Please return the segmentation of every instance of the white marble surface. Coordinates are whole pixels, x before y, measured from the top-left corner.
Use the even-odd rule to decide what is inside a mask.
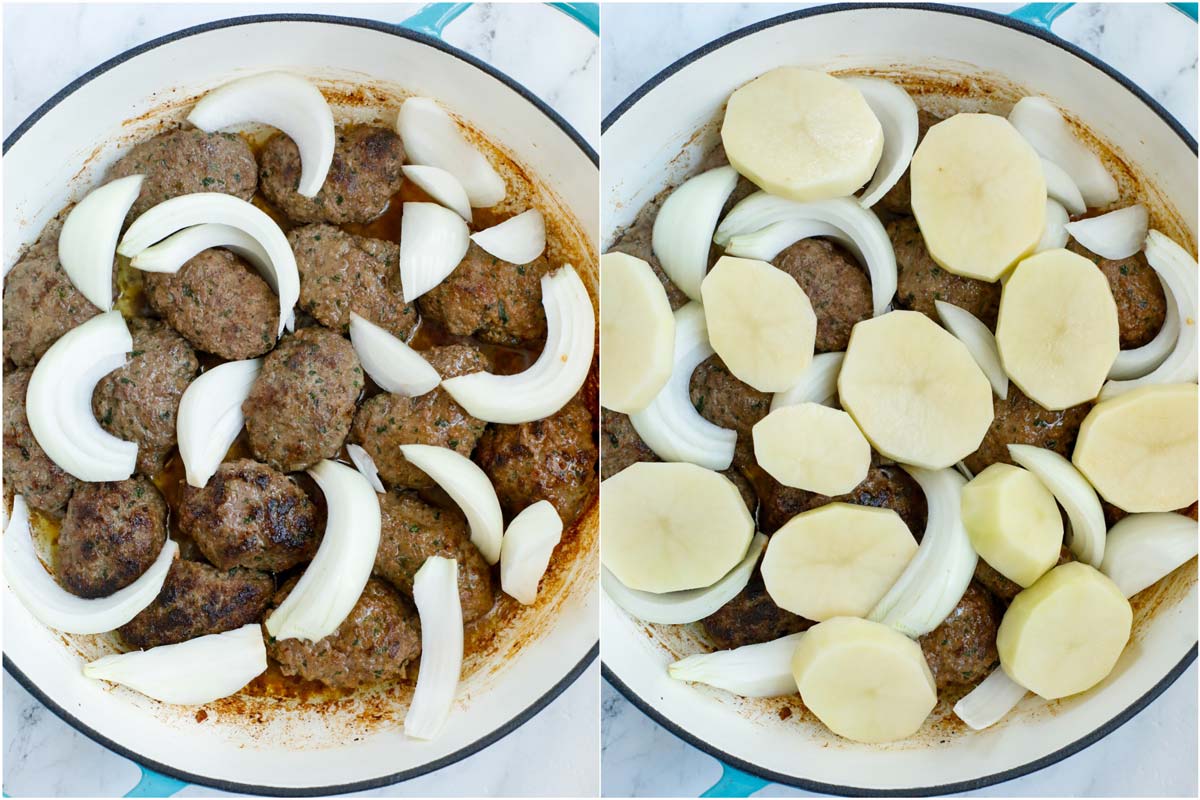
[[[218,5],[6,5],[3,14],[4,136],[45,100],[82,73],[130,47],[177,30],[211,20],[269,12],[323,13],[400,22],[420,8],[420,4],[368,4],[286,5],[261,3]],[[451,767],[395,787],[367,792],[362,796],[590,796],[598,792],[598,664],[593,664],[571,687],[532,720],[491,747]],[[587,28],[545,5],[474,6],[447,27],[445,39],[522,82],[575,126],[594,147],[598,144],[598,40]],[[5,673],[3,787],[8,796],[122,796],[137,784],[142,772],[135,764],[104,749],[63,723]],[[177,796],[224,796],[204,787],[187,787]],[[532,758],[539,769],[527,769]],[[536,36],[538,47],[528,46]]]
[[[1094,746],[1048,769],[974,794],[990,796],[1197,796],[1197,669],[1194,663],[1167,692],[1129,723]],[[1165,5],[1095,4],[1074,6],[1053,24],[1054,32],[1108,61],[1156,98],[1195,135],[1197,108],[1197,27],[1192,21]],[[745,26],[811,4],[607,4],[602,10],[603,111],[606,115],[641,84],[680,57],[718,37]],[[607,683],[602,690],[602,789],[607,796],[697,796],[713,785],[723,773],[718,761],[682,742],[641,713]],[[773,784],[756,794],[763,796],[802,796],[808,793]],[[979,5],[1005,13],[1019,4]]]

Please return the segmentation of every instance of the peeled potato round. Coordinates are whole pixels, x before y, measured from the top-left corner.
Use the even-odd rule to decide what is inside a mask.
[[[991,384],[962,343],[919,311],[894,311],[882,316],[860,322],[854,326],[838,380],[838,393],[842,405],[877,451],[901,463],[932,469],[950,467],[977,449],[993,419]]]
[[[844,412],[815,403],[803,403],[797,405],[778,408],[754,425],[752,430],[755,459],[759,466],[781,484],[830,496],[848,493],[866,478],[871,458],[870,446],[850,416]]]
[[[753,536],[754,523],[737,487],[722,474],[688,463],[636,463],[600,484],[602,563],[629,589],[660,593],[707,587],[721,578],[742,560]]]
[[[663,286],[648,263],[633,256],[616,252],[603,255],[601,261],[600,345],[601,349],[601,405],[615,411],[630,414],[643,410],[665,385],[671,374],[674,342],[674,317]]]
[[[1106,501],[1128,512],[1163,512],[1187,507],[1197,501],[1197,383],[1149,385],[1101,402],[1094,406],[1082,423],[1071,460]]]
[[[721,131],[722,140],[729,162],[738,172],[769,193],[801,201],[824,199],[851,195],[871,179],[883,150],[883,128],[856,86],[824,73],[795,67],[780,67],[764,74],[735,91],[728,102]]]
[[[980,557],[1005,577],[1026,588],[1057,564],[1064,536],[1062,519],[1054,496],[1032,472],[1009,464],[995,463],[980,472],[962,489],[961,502],[962,519],[973,546]]]

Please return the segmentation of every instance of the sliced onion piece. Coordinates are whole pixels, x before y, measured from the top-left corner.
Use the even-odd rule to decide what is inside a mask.
[[[379,477],[377,468],[371,456],[358,444],[347,444],[346,448],[350,459],[357,469],[368,481],[376,493],[383,495],[386,491]]]
[[[1065,227],[1068,233],[1088,250],[1107,259],[1116,260],[1128,258],[1142,249],[1148,232],[1149,216],[1145,206],[1136,204],[1098,216],[1066,223]]]
[[[742,234],[730,238],[724,253],[728,255],[771,262],[782,251],[796,242],[808,238],[823,237],[832,239],[848,249],[861,261],[861,254],[855,241],[843,233],[841,229],[829,224],[810,219],[797,219],[775,223],[755,232]]]
[[[1028,690],[1011,679],[998,665],[986,678],[971,691],[960,699],[953,708],[955,714],[973,730],[982,730],[998,722],[1024,698]]]
[[[542,214],[536,209],[529,209],[496,225],[469,236],[477,245],[492,255],[502,260],[513,264],[522,265],[533,261],[545,251],[546,243],[545,226]]]
[[[797,384],[786,391],[774,394],[770,408],[771,411],[784,407],[806,403],[815,403],[830,405],[837,399],[837,379],[845,354],[844,352],[828,352],[814,355],[811,365],[805,370]]]
[[[704,418],[691,403],[689,391],[691,376],[698,365],[714,353],[708,338],[703,308],[698,302],[691,302],[675,311],[675,335],[672,372],[666,384],[646,408],[630,415],[630,421],[640,437],[661,460],[675,462],[689,462],[718,471],[728,468],[733,459],[737,436],[736,431],[718,426]]]
[[[1065,247],[1069,239],[1067,227],[1070,219],[1066,209],[1057,201],[1052,199],[1047,199],[1046,203],[1045,226],[1042,236],[1035,248],[1035,252]]]
[[[575,396],[585,381],[592,362],[596,335],[595,312],[586,288],[572,267],[565,264],[561,269],[541,277],[542,301],[547,321],[548,335],[543,350],[534,364],[519,374],[502,376],[486,372],[477,372],[444,380],[443,387],[469,414],[487,422],[517,424],[545,418],[557,412]]]
[[[953,467],[969,482],[974,477],[970,469],[965,464],[963,461],[959,461]]]
[[[58,240],[58,255],[59,261],[71,282],[92,304],[106,312],[113,308],[112,276],[114,255],[125,217],[139,195],[144,175],[130,175],[110,182],[93,190],[71,209],[64,222]]]
[[[1119,381],[1142,377],[1152,371],[1164,361],[1174,348],[1180,335],[1180,318],[1179,305],[1175,300],[1168,286],[1159,279],[1165,297],[1166,309],[1164,322],[1152,340],[1141,347],[1124,350],[1120,350],[1108,375],[1109,381]]]
[[[994,335],[984,324],[968,311],[947,302],[936,300],[935,305],[939,317],[954,336],[962,341],[991,384],[994,391],[999,398],[1007,399],[1009,379],[1003,368]]]
[[[882,154],[872,180],[862,193],[858,200],[864,208],[869,208],[876,204],[900,179],[908,167],[916,147],[919,134],[918,110],[908,93],[902,88],[886,80],[869,78],[843,78],[842,80],[858,88],[883,129],[884,142]]]
[[[1128,599],[1159,580],[1197,555],[1197,522],[1188,517],[1175,512],[1132,514],[1121,519],[1108,532],[1104,557],[1099,569],[1115,582]]]
[[[709,685],[745,697],[773,697],[794,694],[798,691],[791,666],[796,647],[804,632],[789,635],[771,641],[742,646],[737,648],[690,656],[668,665],[668,673],[673,679]]]
[[[381,514],[378,499],[370,483],[354,468],[329,460],[323,460],[307,471],[324,494],[328,511],[325,531],[316,555],[287,597],[265,620],[267,632],[278,640],[296,638],[315,642],[333,633],[348,616],[360,597],[373,568],[381,530]]]
[[[253,623],[226,632],[205,635],[179,643],[104,657],[83,666],[83,674],[90,678],[121,684],[149,697],[167,703],[182,705],[202,705],[237,693],[267,668],[267,655],[260,625]]]
[[[331,165],[335,148],[335,127],[331,109],[322,94],[312,83],[298,76],[282,72],[266,72],[235,80],[210,92],[196,104],[187,119],[200,130],[210,132],[251,123],[260,123],[277,128],[287,135],[297,146],[301,163],[301,173],[297,188],[299,195],[312,198],[320,191]]]
[[[451,173],[439,167],[426,165],[405,165],[401,167],[405,176],[438,203],[456,212],[468,223],[472,222],[473,214],[469,199],[460,181]]]
[[[1102,207],[1117,201],[1120,193],[1115,181],[1105,168],[1100,158],[1075,137],[1069,125],[1055,106],[1042,97],[1024,97],[1016,104],[1008,116],[1009,121],[1042,157],[1056,164],[1072,178],[1088,207]]]
[[[206,371],[189,384],[181,397],[177,417],[177,438],[180,456],[184,465],[187,484],[202,489],[214,473],[244,426],[242,406],[260,372],[262,358],[223,363]]]
[[[652,234],[652,249],[666,275],[692,300],[701,300],[700,286],[708,267],[711,238],[724,205],[736,186],[739,174],[730,166],[722,166],[692,177],[673,191],[662,205],[655,219]]]
[[[440,167],[455,176],[463,187],[474,208],[489,208],[504,200],[506,193],[505,182],[480,151],[467,142],[455,121],[432,98],[412,97],[404,102],[398,115],[396,128],[403,141],[408,159],[413,164]]]
[[[420,618],[422,646],[417,681],[412,700],[404,721],[404,733],[410,737],[427,741],[435,738],[444,725],[453,704],[461,674],[463,656],[464,628],[457,582],[458,565],[455,560],[437,556],[428,557],[416,573],[413,582],[413,598]]]
[[[1041,159],[1048,197],[1058,202],[1071,214],[1078,215],[1086,212],[1086,205],[1080,192],[1073,179],[1060,166],[1045,158]]]
[[[978,558],[962,522],[960,497],[966,479],[953,468],[930,470],[909,466],[902,466],[922,488],[928,507],[927,526],[918,551],[899,578],[869,614],[868,619],[888,625],[913,638],[929,632],[942,623],[962,598],[973,576]]]
[[[49,458],[62,469],[80,480],[93,482],[125,480],[135,471],[138,443],[121,440],[104,430],[92,412],[92,396],[98,380],[126,363],[126,354],[132,350],[132,339],[120,311],[113,310],[94,317],[63,335],[47,351],[34,368],[26,395],[26,406],[29,426],[39,445]]]
[[[1071,529],[1068,546],[1072,553],[1081,561],[1099,569],[1104,556],[1106,528],[1102,507],[1094,489],[1070,461],[1054,451],[1029,445],[1009,444],[1008,449],[1011,457],[1016,464],[1029,470],[1050,490],[1067,514]]]
[[[468,521],[471,542],[477,547],[487,563],[491,566],[500,560],[503,532],[503,518],[496,492],[486,473],[470,459],[448,448],[427,445],[409,444],[400,446],[401,452],[410,463],[423,471],[443,489],[462,510]]]
[[[660,624],[690,624],[711,615],[735,597],[749,582],[767,541],[767,536],[756,532],[742,560],[717,582],[705,588],[663,593],[647,592],[628,588],[606,568],[602,568],[602,585],[609,597],[631,615],[643,621]]]
[[[349,329],[351,341],[365,371],[385,391],[400,395],[414,397],[423,395],[437,387],[441,379],[435,368],[417,351],[385,329],[351,311]]]
[[[18,599],[35,618],[50,628],[67,633],[96,634],[111,631],[127,623],[154,601],[161,589],[172,562],[179,550],[175,540],[167,539],[149,568],[131,584],[104,598],[85,599],[66,592],[46,569],[36,552],[30,528],[27,506],[22,496],[14,495],[11,515],[3,537],[3,571],[8,584]]]
[[[726,246],[728,254],[770,260],[781,250],[804,236],[814,221],[841,230],[843,243],[846,239],[853,243],[851,250],[868,272],[872,287],[873,311],[876,316],[886,312],[896,291],[897,273],[894,250],[886,231],[876,216],[853,199],[844,197],[818,201],[799,202],[758,192],[740,201],[726,216],[717,229],[714,240],[718,245]],[[779,249],[769,254],[762,252],[762,245],[740,237],[783,222],[793,225],[792,229],[773,229],[770,245]],[[791,242],[785,242],[784,230],[795,235]]]
[[[547,569],[554,549],[561,540],[563,524],[554,506],[549,501],[541,500],[523,509],[510,523],[504,534],[501,548],[500,569],[502,590],[526,606],[535,602],[540,581]]]
[[[257,242],[266,260],[254,264],[279,297],[280,315],[277,335],[281,334],[293,315],[293,309],[299,298],[300,282],[294,254],[284,233],[270,216],[250,203],[234,196],[221,193],[195,193],[172,198],[151,208],[136,219],[126,232],[117,250],[122,255],[135,258],[152,245],[186,228],[209,223],[237,228]],[[186,236],[181,243],[177,240],[154,257],[175,260],[181,265],[192,256],[180,257],[197,244],[195,239]],[[210,229],[193,236],[214,236]]]
[[[399,260],[402,291],[405,301],[410,303],[442,282],[461,262],[469,247],[469,235],[466,223],[459,215],[435,203],[405,202],[402,209],[401,232]]]

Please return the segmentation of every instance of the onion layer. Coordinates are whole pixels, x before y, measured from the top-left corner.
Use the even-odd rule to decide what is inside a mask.
[[[359,445],[350,443],[346,445],[348,456],[356,468],[370,484],[376,493],[383,495],[386,491],[379,477],[377,468],[371,456]]]
[[[692,177],[673,191],[662,205],[655,219],[652,234],[652,248],[664,271],[673,283],[691,299],[697,301],[701,300],[700,287],[708,267],[711,238],[724,204],[737,185],[738,175],[732,166],[722,166]]]
[[[404,102],[398,115],[396,128],[403,141],[408,159],[413,164],[439,167],[454,175],[462,185],[473,207],[486,208],[496,205],[506,197],[505,182],[484,156],[463,137],[456,122],[432,98],[412,97]]]
[[[172,562],[179,550],[175,540],[167,539],[149,568],[131,584],[104,598],[84,599],[68,592],[59,585],[42,564],[33,543],[26,504],[22,496],[15,495],[10,519],[4,533],[3,550],[3,573],[13,593],[33,616],[48,627],[67,633],[96,634],[111,631],[127,623],[154,601],[161,589]]]
[[[691,403],[689,389],[691,376],[697,366],[714,353],[708,339],[703,308],[698,302],[690,302],[675,312],[675,340],[671,377],[652,402],[643,410],[630,415],[630,421],[640,437],[661,460],[672,462],[689,462],[717,471],[725,469],[732,463],[737,437],[736,431],[720,427],[705,419]]]
[[[202,705],[234,694],[267,669],[267,655],[260,626],[255,623],[221,633],[205,635],[179,643],[155,647],[145,650],[106,656],[83,666],[84,676],[122,684],[158,701],[182,705]]]
[[[413,598],[420,618],[422,646],[418,676],[412,700],[404,721],[405,734],[413,738],[427,740],[435,738],[444,725],[453,704],[461,674],[463,655],[464,626],[457,583],[458,564],[455,560],[433,555],[425,561],[415,574],[413,584]]]
[[[405,177],[409,179],[436,202],[456,212],[468,223],[472,222],[473,214],[469,199],[460,181],[451,173],[439,167],[424,165],[403,165],[402,170]]]
[[[842,80],[858,88],[883,129],[884,144],[881,157],[872,179],[859,198],[861,205],[866,208],[872,207],[899,181],[908,167],[916,147],[919,134],[918,110],[908,93],[902,88],[886,80],[867,78],[843,78]]]
[[[390,393],[414,397],[423,395],[437,387],[441,379],[435,368],[418,352],[385,329],[371,322],[352,311],[350,315],[349,331],[352,344],[365,371],[381,388]]]
[[[561,540],[563,524],[554,506],[549,501],[541,500],[523,509],[510,523],[503,537],[500,562],[501,585],[504,592],[526,605],[532,604],[536,599],[539,583],[546,571],[554,549]]]
[[[586,379],[592,362],[596,335],[595,312],[586,288],[572,267],[567,265],[541,278],[542,300],[548,328],[547,340],[536,362],[523,372],[513,375],[497,375],[486,372],[477,372],[444,380],[442,386],[469,414],[487,422],[517,424],[545,418],[557,412],[575,396]]]
[[[805,633],[801,632],[770,641],[688,657],[668,665],[668,673],[673,679],[705,684],[745,697],[770,697],[791,695],[798,691],[791,666],[796,647]]]
[[[1133,205],[1098,216],[1066,223],[1064,227],[1069,234],[1090,251],[1107,259],[1116,260],[1127,258],[1141,250],[1148,232],[1149,214],[1143,205]]]
[[[1068,515],[1071,531],[1068,547],[1080,561],[1098,568],[1104,556],[1106,529],[1103,511],[1095,491],[1086,479],[1070,461],[1052,450],[1029,445],[1009,444],[1008,449],[1014,462],[1034,473],[1051,492]]]
[[[521,265],[530,263],[545,251],[546,243],[545,226],[542,214],[536,209],[530,209],[493,226],[473,234],[469,237],[480,247],[490,254],[504,261],[514,264]]]
[[[399,446],[403,456],[412,464],[423,471],[443,489],[462,510],[468,521],[471,542],[477,547],[487,563],[492,566],[500,559],[503,533],[503,519],[498,499],[491,481],[479,466],[468,458],[448,448],[426,445],[411,444]]]
[[[830,406],[837,398],[837,379],[845,354],[844,352],[828,352],[814,355],[811,365],[805,370],[797,384],[784,392],[774,394],[770,408],[771,411],[784,407],[806,403],[817,403]]]
[[[1013,681],[998,665],[986,678],[971,691],[960,699],[953,708],[955,714],[973,730],[982,730],[996,723],[1018,704],[1027,693],[1027,689]]]
[[[1108,531],[1104,557],[1099,569],[1114,582],[1128,599],[1159,580],[1197,555],[1197,522],[1176,512],[1134,514],[1124,517]]]
[[[1071,214],[1082,214],[1086,212],[1086,205],[1078,188],[1072,178],[1060,166],[1045,158],[1041,159],[1047,191],[1047,196],[1061,204]]]
[[[405,302],[412,302],[442,282],[461,262],[469,247],[469,236],[466,224],[459,215],[435,203],[405,202],[402,211],[399,261],[402,292]]]
[[[947,302],[937,300],[934,305],[941,320],[955,337],[962,341],[991,384],[994,391],[999,398],[1007,399],[1009,379],[1003,368],[994,335],[984,324],[968,311]]]
[[[1162,363],[1174,348],[1180,334],[1180,325],[1179,306],[1167,285],[1159,279],[1165,297],[1166,311],[1164,322],[1152,340],[1142,347],[1120,350],[1108,375],[1110,381],[1128,380],[1143,376],[1152,371]]]
[[[1076,138],[1062,115],[1049,101],[1040,97],[1024,97],[1016,104],[1009,115],[1008,120],[1042,157],[1056,164],[1071,177],[1088,207],[1101,207],[1119,200],[1119,191],[1115,181],[1105,168],[1100,158]]]
[[[92,318],[60,337],[47,351],[34,368],[26,395],[26,406],[29,426],[40,447],[56,465],[80,480],[93,482],[125,480],[135,471],[138,443],[121,440],[104,430],[93,415],[92,396],[98,380],[126,363],[126,354],[132,350],[132,340],[120,311],[113,310]]]
[[[1045,226],[1042,236],[1035,248],[1034,253],[1065,247],[1069,239],[1067,227],[1070,219],[1066,209],[1057,201],[1053,199],[1047,199],[1046,203]]]
[[[112,278],[114,254],[125,216],[139,195],[144,175],[130,175],[110,182],[92,191],[73,207],[63,224],[58,241],[58,255],[59,261],[71,282],[92,304],[104,311],[110,311],[113,306]]]
[[[215,472],[245,424],[242,406],[260,372],[262,359],[251,359],[224,363],[206,371],[189,384],[181,397],[177,417],[177,438],[180,456],[184,464],[187,484],[202,489]]]

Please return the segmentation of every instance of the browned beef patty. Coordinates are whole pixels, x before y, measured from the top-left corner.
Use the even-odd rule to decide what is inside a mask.
[[[817,320],[815,352],[845,351],[851,330],[856,323],[872,316],[873,306],[870,282],[867,275],[851,254],[839,245],[824,239],[812,238],[799,240],[781,252],[772,262],[777,267],[792,276],[808,296]]]
[[[691,401],[701,415],[715,424],[738,432],[733,466],[744,467],[754,465],[752,427],[769,413],[772,395],[758,391],[736,378],[716,354],[699,364],[691,376],[689,390]]]
[[[875,210],[898,215],[911,216],[913,212],[911,208],[911,193],[910,172],[907,168],[897,183],[879,201]],[[922,140],[928,129],[942,119],[924,110],[918,110],[918,143]]]
[[[937,628],[920,637],[918,641],[924,653],[938,688],[959,684],[974,684],[986,676],[998,661],[996,642],[997,631],[1004,610],[989,593],[977,583],[972,582],[957,605]]]
[[[929,254],[915,219],[904,216],[890,222],[886,229],[894,247],[898,270],[897,305],[902,308],[922,312],[941,325],[934,302],[940,300],[960,307],[969,312],[991,329],[995,328],[1002,285],[954,275],[940,267]]]
[[[628,415],[605,408],[601,412],[600,452],[601,466],[601,477],[604,481],[636,462],[655,462],[660,460],[638,435],[631,422]]]
[[[1015,383],[1010,382],[1007,399],[1003,400],[993,395],[994,418],[978,449],[963,461],[972,474],[977,474],[994,462],[1012,463],[1007,447],[1011,443],[1028,444],[1053,450],[1069,459],[1079,428],[1091,407],[1089,402],[1059,411],[1048,411],[1022,393]]]
[[[21,494],[30,508],[57,515],[63,512],[71,495],[80,482],[74,477],[60,468],[46,455],[37,442],[28,424],[25,407],[25,398],[32,369],[18,369],[5,373],[3,384],[3,479],[5,489],[15,494]]]
[[[1120,349],[1137,348],[1150,342],[1162,327],[1166,313],[1166,299],[1161,282],[1141,251],[1128,258],[1116,260],[1106,259],[1090,252],[1072,238],[1066,248],[1091,260],[1101,269],[1108,281],[1117,307]]]
[[[728,649],[770,641],[794,633],[807,630],[814,622],[778,607],[767,593],[761,573],[756,569],[751,579],[743,590],[725,605],[702,621],[703,628],[718,649]]]

